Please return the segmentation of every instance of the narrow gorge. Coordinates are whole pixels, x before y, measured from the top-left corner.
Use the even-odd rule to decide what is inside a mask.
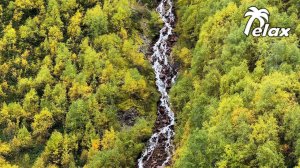
[[[157,8],[157,12],[158,12],[164,24],[163,28],[160,30],[160,34],[158,40],[154,45],[152,49],[153,53],[151,57],[151,61],[156,77],[156,84],[157,88],[161,95],[160,99],[158,103],[157,118],[154,128],[154,132],[149,141],[146,148],[138,161],[138,167],[140,168],[157,167],[161,166],[162,167],[170,165],[173,152],[174,148],[173,142],[174,134],[174,129],[175,119],[174,114],[170,107],[170,104],[168,92],[172,85],[175,81],[176,75],[176,69],[172,64],[170,60],[170,56],[172,44],[174,43],[176,38],[173,32],[175,21],[175,16],[173,12],[174,9],[172,0],[162,0]]]

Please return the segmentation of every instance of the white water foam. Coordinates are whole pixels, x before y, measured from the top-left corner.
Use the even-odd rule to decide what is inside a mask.
[[[170,121],[168,124],[152,135],[145,150],[142,154],[140,159],[138,159],[138,168],[144,168],[144,162],[148,160],[152,156],[153,152],[157,147],[159,142],[158,141],[160,136],[164,136],[168,138],[163,142],[167,156],[165,160],[161,166],[163,167],[170,162],[174,148],[173,144],[172,139],[175,133],[173,129],[175,122],[174,114],[170,107],[168,91],[168,82],[166,81],[169,76],[173,84],[175,80],[175,76],[173,77],[169,75],[165,78],[161,79],[160,76],[166,74],[163,74],[163,70],[166,66],[168,69],[172,69],[172,68],[168,59],[169,55],[168,53],[169,47],[167,43],[170,37],[173,33],[173,29],[172,25],[175,21],[175,16],[173,13],[173,5],[172,0],[162,0],[157,8],[157,12],[159,13],[161,18],[164,23],[164,27],[160,31],[160,35],[158,40],[153,47],[153,54],[151,58],[153,62],[153,68],[155,72],[156,78],[156,84],[161,95],[160,102],[160,106],[164,108]]]

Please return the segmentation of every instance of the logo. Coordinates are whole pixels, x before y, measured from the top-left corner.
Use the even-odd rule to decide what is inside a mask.
[[[275,37],[288,37],[289,35],[290,28],[281,28],[277,27],[273,28],[270,28],[269,21],[269,16],[270,14],[268,10],[266,9],[259,9],[256,7],[251,7],[248,9],[250,10],[245,13],[244,17],[250,17],[245,28],[244,33],[245,35],[249,36],[251,28],[255,20],[258,20],[259,22],[259,27],[254,28],[251,33],[254,37],[260,37],[258,36],[266,37],[264,36]]]

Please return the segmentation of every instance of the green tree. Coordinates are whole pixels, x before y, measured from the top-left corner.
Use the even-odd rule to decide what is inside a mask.
[[[54,164],[59,165],[61,162],[63,151],[63,136],[60,132],[54,131],[51,136],[49,140],[47,142],[44,152],[41,156],[41,157],[44,161],[44,163],[49,164]]]
[[[38,113],[39,109],[39,96],[38,96],[36,91],[34,90],[36,89],[31,89],[25,96],[23,103],[23,107],[25,111],[29,113],[33,118],[34,114]]]
[[[71,105],[66,117],[66,128],[70,131],[79,131],[85,127],[85,123],[87,123],[89,119],[89,116],[86,102],[84,100],[80,99],[75,101],[71,104]]]
[[[33,136],[38,137],[39,140],[41,141],[49,135],[50,128],[51,128],[54,122],[53,118],[52,113],[47,110],[49,109],[43,109],[40,113],[35,115],[34,118],[34,122],[32,123],[33,135]]]
[[[95,37],[96,37],[105,33],[108,31],[108,18],[106,13],[102,10],[100,5],[96,5],[94,8],[90,9],[87,11],[83,21],[83,23],[89,27],[89,32],[90,36]]]

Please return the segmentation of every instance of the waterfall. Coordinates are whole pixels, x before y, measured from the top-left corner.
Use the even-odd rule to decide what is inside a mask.
[[[155,72],[156,78],[156,84],[159,91],[161,95],[160,100],[158,106],[157,119],[155,125],[155,129],[153,134],[148,142],[146,149],[143,152],[140,159],[138,161],[138,168],[151,167],[156,167],[160,166],[164,167],[170,163],[174,148],[173,143],[174,131],[174,127],[175,121],[174,114],[170,107],[168,91],[175,80],[176,76],[176,73],[172,67],[169,58],[171,50],[171,46],[170,42],[173,34],[173,26],[175,22],[175,16],[173,12],[173,4],[172,0],[162,0],[156,10],[159,14],[164,24],[163,28],[160,30],[160,34],[159,38],[153,47],[153,54],[151,57],[153,68]]]

